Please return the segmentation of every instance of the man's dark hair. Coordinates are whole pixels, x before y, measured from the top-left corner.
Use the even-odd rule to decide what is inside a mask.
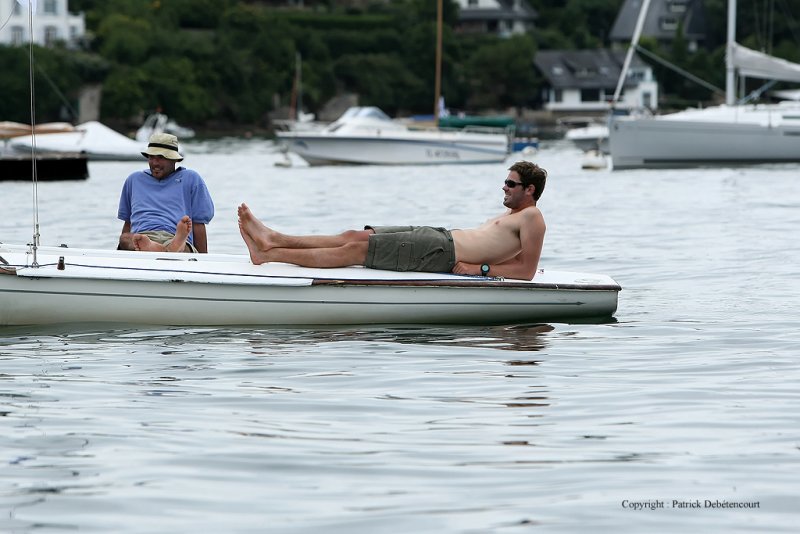
[[[547,171],[532,162],[524,161],[519,161],[510,166],[508,171],[513,171],[518,173],[524,186],[533,185],[535,188],[533,197],[535,201],[539,199],[544,189],[546,183]]]

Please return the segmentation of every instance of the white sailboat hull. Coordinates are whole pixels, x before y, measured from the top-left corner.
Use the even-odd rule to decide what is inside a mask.
[[[614,169],[673,167],[687,167],[723,164],[746,164],[792,162],[800,162],[800,103],[784,103],[779,105],[737,106],[720,106],[703,110],[690,110],[665,116],[637,118],[620,117],[613,120],[609,133],[610,149]]]
[[[340,324],[500,324],[564,320],[607,320],[616,311],[619,285],[607,275],[542,271],[531,281],[516,281],[433,273],[403,273],[352,267],[340,269],[309,269],[286,264],[252,265],[246,256],[169,254],[40,247],[35,268],[27,246],[0,245],[0,287],[0,325],[26,325],[72,323],[130,323],[176,325],[307,325]],[[63,257],[63,270],[57,266]]]

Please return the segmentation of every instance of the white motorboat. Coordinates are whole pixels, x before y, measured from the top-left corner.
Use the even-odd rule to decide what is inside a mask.
[[[502,129],[481,127],[470,127],[462,129],[416,128],[392,119],[377,107],[351,107],[336,121],[317,131],[280,131],[275,134],[289,151],[295,153],[311,165],[350,164],[375,164],[392,165],[470,163],[488,163],[503,162],[511,152],[511,132]]]
[[[687,167],[718,164],[742,164],[790,162],[800,162],[800,103],[787,101],[776,104],[744,105],[735,103],[735,75],[764,79],[800,82],[800,65],[745,48],[735,42],[736,1],[728,0],[728,26],[726,104],[702,109],[690,109],[676,113],[649,117],[613,117],[609,132],[609,147],[614,169],[653,167]]]
[[[565,139],[569,140],[578,148],[585,152],[593,150],[599,150],[606,154],[609,152],[608,141],[609,130],[607,124],[593,123],[587,124],[589,125],[569,129],[565,135]]]
[[[121,134],[97,121],[89,121],[74,127],[72,131],[56,133],[36,134],[36,148],[39,152],[85,154],[89,160],[139,161],[143,159],[141,151],[145,148],[143,144]],[[8,142],[11,149],[18,152],[30,152],[33,141],[31,135],[12,137]]]
[[[604,169],[608,166],[607,155],[600,150],[595,149],[584,152],[581,162],[581,168],[587,170],[595,170]]]
[[[313,269],[278,263],[254,266],[246,255],[183,254],[96,250],[37,246],[35,256],[31,246],[0,244],[0,325],[25,325],[87,322],[179,325],[398,324],[505,324],[547,321],[606,321],[615,313],[620,286],[606,275],[540,270],[531,282],[449,274],[382,271],[358,267],[330,269]]]

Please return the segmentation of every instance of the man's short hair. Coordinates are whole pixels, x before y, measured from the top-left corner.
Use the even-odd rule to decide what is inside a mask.
[[[524,186],[534,185],[535,189],[534,194],[534,200],[538,200],[543,192],[546,183],[547,171],[536,164],[526,161],[520,161],[513,164],[508,170],[517,172]]]

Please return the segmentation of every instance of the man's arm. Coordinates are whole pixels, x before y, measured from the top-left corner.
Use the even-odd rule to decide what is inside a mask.
[[[207,244],[207,236],[206,225],[201,223],[192,223],[193,243],[194,245],[200,253],[208,253]]]
[[[125,221],[122,228],[117,246],[117,250],[134,250],[134,246],[130,232],[131,228],[131,224],[130,221]]]

